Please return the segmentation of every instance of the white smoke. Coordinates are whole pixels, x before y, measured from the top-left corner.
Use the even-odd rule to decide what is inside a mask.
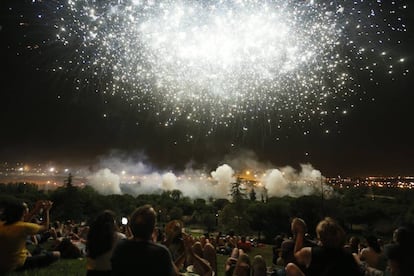
[[[323,177],[320,171],[315,169],[309,164],[301,164],[299,171],[289,166],[278,168],[258,161],[255,155],[251,152],[244,152],[237,155],[225,157],[226,162],[211,171],[196,169],[188,167],[183,172],[162,171],[149,164],[123,156],[117,157],[113,154],[108,158],[103,159],[98,166],[102,166],[106,168],[100,168],[95,172],[91,172],[87,178],[88,184],[102,194],[130,194],[134,196],[142,194],[159,194],[165,191],[180,190],[184,196],[192,198],[229,198],[231,185],[248,170],[256,181],[246,186],[247,190],[254,189],[259,196],[278,197],[288,196],[297,197],[305,195],[320,194],[322,189],[326,192],[332,189],[323,184]]]
[[[220,166],[215,170],[216,171],[211,172],[211,177],[212,175],[213,179],[217,181],[219,186],[226,185],[231,183],[235,181],[234,172],[232,168],[229,165],[225,164]]]
[[[114,194],[121,194],[120,183],[120,177],[116,174],[112,173],[110,169],[106,168],[100,170],[93,174],[87,177],[90,186],[100,193],[105,195]]]
[[[176,189],[177,183],[177,178],[172,172],[168,172],[162,176],[162,188],[165,190],[171,190]]]
[[[332,190],[332,188],[324,184],[324,179],[320,171],[313,168],[313,166],[309,164],[301,164],[301,169],[299,172],[292,167],[288,166],[278,169],[271,169],[266,172],[264,176],[260,179],[262,183],[267,190],[269,197],[279,197],[288,196],[297,197],[306,195],[319,194],[323,191],[326,193]]]

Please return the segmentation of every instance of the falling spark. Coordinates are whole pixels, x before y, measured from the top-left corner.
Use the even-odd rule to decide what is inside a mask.
[[[399,13],[407,7],[398,1],[365,1],[245,0],[218,1],[164,0],[126,0],[108,1],[69,0],[60,5],[56,5],[56,39],[73,52],[57,62],[56,71],[78,71],[78,86],[99,82],[99,91],[109,97],[120,97],[139,112],[150,113],[157,117],[160,126],[169,127],[180,121],[207,127],[207,134],[213,132],[216,127],[230,127],[236,122],[242,131],[247,131],[250,123],[260,120],[277,128],[287,119],[296,124],[304,124],[315,119],[322,125],[333,117],[347,114],[354,105],[347,103],[347,99],[361,92],[359,71],[368,74],[368,80],[377,81],[379,68],[392,76],[404,65],[405,57],[393,56],[392,46],[401,42],[392,40],[392,33],[406,33],[406,27]]]

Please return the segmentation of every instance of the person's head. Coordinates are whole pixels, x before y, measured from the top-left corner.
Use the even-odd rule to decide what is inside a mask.
[[[137,208],[131,215],[130,226],[131,231],[134,237],[147,240],[151,240],[155,228],[156,222],[157,213],[151,205],[147,204]]]
[[[11,200],[4,206],[3,215],[3,219],[5,222],[5,224],[12,224],[23,219],[23,217],[28,210],[28,208],[27,204],[21,201],[16,199],[17,200]]]
[[[328,247],[335,248],[339,248],[344,246],[346,240],[346,236],[345,232],[341,226],[333,219],[329,217],[327,217],[318,223],[318,224],[316,228],[316,232],[318,239],[319,239],[323,246]]]
[[[91,228],[99,229],[100,228],[110,229],[111,231],[115,231],[117,226],[116,221],[116,216],[114,212],[110,210],[104,210],[99,214],[91,224]]]
[[[193,252],[199,256],[203,258],[203,249],[202,245],[200,241],[196,241],[192,246]]]
[[[294,253],[294,249],[295,243],[293,240],[289,239],[288,239],[284,241],[283,241],[281,245],[280,257],[282,258],[284,263],[286,264],[295,260]]]
[[[284,240],[283,236],[281,235],[277,235],[274,239],[274,243],[276,248],[280,248],[282,243]]]
[[[234,271],[233,275],[244,276],[250,276],[251,272],[251,263],[248,254],[244,253],[243,250],[239,250],[239,254],[238,258]]]
[[[414,234],[412,230],[408,227],[404,226],[400,226],[394,230],[393,237],[393,241],[404,246],[410,244],[410,246],[414,246],[413,241],[414,240],[413,237]]]
[[[266,276],[267,274],[267,269],[265,259],[260,255],[255,255],[253,260],[252,267],[252,276]]]
[[[87,252],[89,257],[95,258],[109,251],[112,247],[114,241],[115,235],[115,231],[117,230],[117,226],[115,220],[115,213],[110,210],[104,210],[93,220],[89,228],[87,235],[87,241],[86,246]]]
[[[373,235],[369,235],[371,236],[366,237],[367,245],[371,248],[378,253],[380,253],[382,250],[377,237]]]
[[[182,241],[182,237],[183,225],[182,221],[178,220],[172,220],[168,222],[165,227],[165,231],[166,239],[170,242],[180,242]]]
[[[355,236],[351,236],[349,240],[349,244],[353,247],[358,247],[360,243],[360,241],[359,237]]]

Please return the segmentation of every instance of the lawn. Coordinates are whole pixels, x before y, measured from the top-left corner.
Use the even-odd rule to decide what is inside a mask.
[[[86,275],[86,261],[83,257],[79,259],[62,259],[52,264],[46,268],[36,269],[29,271],[11,273],[7,275],[14,276],[21,276],[25,275],[36,276],[72,275],[82,275],[82,276]],[[260,247],[254,248],[248,254],[252,260],[255,255],[260,254],[265,258],[267,266],[270,266],[272,263],[272,247],[269,245],[264,245]],[[226,260],[228,256],[220,255],[220,253],[217,257],[218,267],[218,276],[224,276],[224,265]]]

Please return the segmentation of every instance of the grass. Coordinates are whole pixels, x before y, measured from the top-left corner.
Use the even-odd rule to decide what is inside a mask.
[[[80,258],[78,259],[61,259],[45,268],[35,269],[27,271],[19,272],[14,272],[7,275],[10,276],[21,276],[25,275],[30,276],[40,276],[69,275],[77,276],[82,275],[82,276],[86,275],[86,258]],[[264,245],[260,247],[254,248],[248,254],[252,261],[254,256],[258,254],[262,255],[266,262],[267,266],[272,266],[272,247],[269,245]],[[228,256],[218,254],[217,257],[218,272],[218,276],[224,276],[224,265]]]
[[[14,276],[21,276],[25,275],[30,276],[43,276],[66,275],[71,275],[75,276],[82,275],[82,276],[86,275],[86,258],[81,258],[79,259],[61,259],[45,268],[34,269],[21,272],[13,272],[7,275]]]

